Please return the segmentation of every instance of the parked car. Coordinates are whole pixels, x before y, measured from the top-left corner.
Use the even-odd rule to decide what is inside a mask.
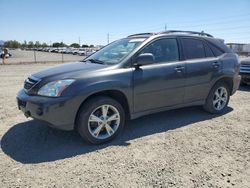
[[[78,55],[82,56],[86,56],[86,50],[82,48],[79,48],[78,53],[77,51]]]
[[[63,52],[66,54],[72,54],[73,48],[68,48]]]
[[[248,57],[241,60],[240,73],[240,74],[242,78],[241,79],[241,84],[244,85],[250,85],[250,57]]]
[[[49,122],[51,126],[59,129],[68,130],[76,129],[85,140],[94,144],[100,144],[111,140],[121,132],[125,123],[125,119],[134,119],[145,115],[172,109],[190,106],[203,106],[206,111],[217,114],[223,112],[227,107],[230,96],[234,94],[239,87],[240,79],[239,73],[240,67],[238,56],[219,40],[205,33],[186,31],[168,31],[159,33],[147,33],[131,35],[108,45],[80,62],[66,64],[48,69],[31,75],[25,80],[24,88],[17,94],[18,108],[24,112],[25,116]]]
[[[66,48],[59,48],[58,51],[58,53],[65,53],[66,52]]]
[[[7,55],[6,53],[5,58],[8,58],[12,56],[12,55],[9,51],[9,49],[5,48],[7,51]],[[4,56],[4,49],[1,49],[0,52],[0,58],[3,58]]]
[[[50,52],[55,53],[56,53],[58,52],[58,48],[52,48],[50,51]]]
[[[91,50],[86,52],[86,56],[89,56],[96,52],[95,50]]]
[[[79,49],[76,48],[72,50],[72,54],[74,55],[78,55]]]

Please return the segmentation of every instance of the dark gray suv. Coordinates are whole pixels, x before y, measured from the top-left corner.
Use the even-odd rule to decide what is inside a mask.
[[[167,110],[196,105],[203,106],[205,110],[211,113],[221,113],[226,107],[229,101],[229,97],[238,89],[240,81],[239,71],[240,65],[238,58],[221,40],[214,38],[210,35],[203,32],[177,31],[167,31],[159,33],[145,33],[133,35],[110,44],[80,62],[70,63],[58,66],[33,74],[25,80],[24,87],[17,95],[18,106],[26,116],[45,121],[58,129],[69,130],[77,129],[82,137],[88,142],[96,144],[109,141],[119,134],[124,126],[125,119],[134,119],[145,115]]]

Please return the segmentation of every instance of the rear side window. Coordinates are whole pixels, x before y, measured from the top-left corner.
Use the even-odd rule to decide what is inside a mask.
[[[195,39],[183,38],[181,39],[184,52],[185,58],[188,59],[193,59],[204,58],[206,57],[205,48],[203,44],[203,41]]]
[[[174,61],[178,61],[179,59],[178,45],[176,39],[171,39],[167,38],[165,39],[160,39],[156,41],[155,41],[144,48],[140,53],[140,54],[145,53],[151,53],[154,55],[155,59],[155,63],[168,62]]]

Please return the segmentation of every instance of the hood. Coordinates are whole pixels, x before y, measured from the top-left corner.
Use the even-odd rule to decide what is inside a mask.
[[[68,63],[43,70],[31,75],[37,78],[42,79],[50,77],[56,77],[61,79],[70,78],[76,78],[82,75],[85,75],[90,72],[99,70],[104,69],[108,67],[107,65],[97,64],[85,62],[75,62],[71,63]]]
[[[247,64],[250,65],[250,57],[246,57],[248,58],[245,58],[240,61],[242,65],[243,64]]]

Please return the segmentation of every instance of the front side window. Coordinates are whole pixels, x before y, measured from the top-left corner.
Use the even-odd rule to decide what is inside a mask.
[[[84,61],[90,60],[93,59],[102,62],[106,64],[110,64],[111,65],[120,63],[120,62],[124,59],[137,47],[147,38],[126,38],[114,42],[106,46],[97,52],[90,56],[86,59]]]
[[[184,52],[185,58],[188,59],[192,59],[205,58],[206,56],[205,49],[202,41],[200,40],[188,38],[183,38],[181,39]]]
[[[151,53],[154,55],[155,59],[155,63],[167,62],[174,61],[178,61],[179,59],[178,45],[176,39],[160,39],[150,44],[143,49],[140,53],[140,54],[147,53]]]

